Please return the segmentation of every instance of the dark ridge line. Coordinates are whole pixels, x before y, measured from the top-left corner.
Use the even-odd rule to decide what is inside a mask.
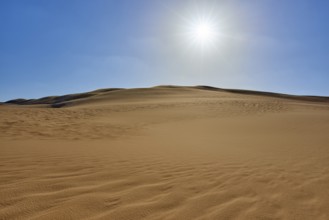
[[[325,96],[316,96],[298,95],[294,95],[279,93],[270,92],[260,91],[247,90],[239,89],[229,89],[219,88],[208,86],[198,86],[194,87],[203,90],[218,91],[222,91],[239,94],[248,95],[255,95],[262,96],[279,98],[288,99],[300,100],[304,101],[323,102],[329,102],[329,97]]]
[[[50,107],[59,108],[65,106],[69,101],[73,101],[98,95],[103,94],[109,92],[120,90],[122,90],[118,88],[112,88],[108,89],[100,89],[88,92],[82,93],[71,94],[60,96],[48,96],[37,99],[22,99],[22,98],[10,100],[5,102],[7,104],[26,105],[30,105],[47,104],[52,106]]]
[[[44,97],[37,99],[22,99],[22,98],[10,100],[0,104],[28,105],[48,105],[53,108],[60,108],[66,106],[70,104],[70,102],[82,99],[99,95],[111,92],[121,90],[125,90],[120,88],[105,88],[83,93],[70,94],[61,96],[50,96]],[[165,88],[169,89],[182,88],[192,88],[194,89],[205,90],[223,92],[227,92],[245,95],[253,95],[271,97],[277,98],[298,100],[303,101],[320,102],[324,102],[329,103],[329,97],[321,96],[306,96],[292,95],[279,93],[260,91],[247,90],[237,89],[226,89],[203,85],[195,86],[187,86],[165,85],[156,86],[147,89],[158,88]]]

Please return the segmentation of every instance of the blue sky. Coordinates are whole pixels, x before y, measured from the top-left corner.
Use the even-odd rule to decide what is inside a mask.
[[[205,0],[201,1],[193,0],[62,0],[1,0],[0,8],[0,101],[16,98],[32,98],[88,91],[100,88],[121,87],[125,88],[136,87],[146,87],[164,84],[187,85],[209,85],[218,87],[273,91],[285,93],[329,96],[329,1],[323,0]],[[211,16],[213,22],[220,26],[220,36],[217,43],[207,50],[203,51],[192,45],[186,33],[187,23],[199,16]]]

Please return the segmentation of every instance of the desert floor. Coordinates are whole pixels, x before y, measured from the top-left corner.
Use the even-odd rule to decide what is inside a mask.
[[[52,108],[45,104],[33,105],[0,104],[0,219],[110,219],[119,220],[142,219],[175,219],[179,220],[198,219],[294,219],[329,220],[329,102],[301,98],[277,97],[266,94],[238,93],[195,87],[163,87],[154,88],[105,91],[90,97],[76,99],[59,108]]]

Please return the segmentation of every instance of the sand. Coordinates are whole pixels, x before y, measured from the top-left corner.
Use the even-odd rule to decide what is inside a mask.
[[[300,97],[242,91],[223,90],[206,87],[179,87],[163,86],[145,89],[99,90],[89,94],[49,98],[20,103],[0,105],[0,219],[113,219],[117,220],[142,219],[288,219],[329,220],[329,103],[327,98],[315,97]]]

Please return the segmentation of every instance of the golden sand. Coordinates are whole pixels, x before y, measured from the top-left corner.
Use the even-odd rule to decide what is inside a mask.
[[[5,104],[0,106],[0,219],[113,219],[117,220],[144,219],[173,219],[177,220],[200,219],[299,219],[329,219],[329,103],[327,99],[314,97],[296,97],[238,91],[238,92],[199,87],[156,87],[147,89],[133,89],[95,92],[91,95],[65,100],[56,107],[52,99],[47,99],[48,104],[21,105]]]

